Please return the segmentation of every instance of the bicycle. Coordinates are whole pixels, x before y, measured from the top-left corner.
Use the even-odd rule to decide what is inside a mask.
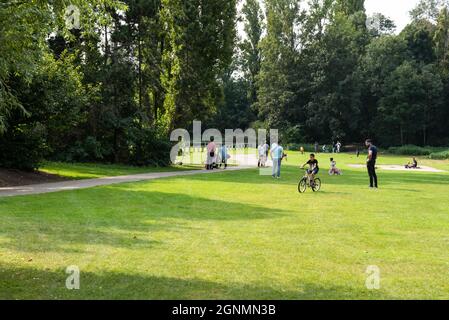
[[[308,187],[310,187],[314,193],[320,191],[321,187],[321,181],[319,178],[315,178],[313,182],[311,180],[311,176],[308,171],[307,169],[305,175],[300,181],[298,185],[298,189],[299,193],[304,193],[306,192]]]

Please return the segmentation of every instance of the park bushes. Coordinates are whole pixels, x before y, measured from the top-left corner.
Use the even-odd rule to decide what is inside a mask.
[[[168,138],[163,136],[158,130],[150,128],[132,128],[128,133],[127,137],[129,152],[128,164],[136,166],[168,166],[170,163],[170,153],[172,145]]]
[[[10,128],[6,133],[0,136],[0,167],[12,169],[17,169],[27,171],[31,171],[38,168],[39,164],[44,158],[48,151],[45,139],[45,128],[39,124],[34,125],[26,124],[22,124]]]
[[[388,149],[388,152],[392,154],[399,155],[420,156],[428,156],[433,152],[432,148],[428,147],[423,147],[412,145],[403,145],[405,146],[396,147],[392,147]]]
[[[449,159],[449,150],[445,148],[437,147],[431,147],[429,146],[423,147],[412,145],[406,145],[399,147],[392,147],[388,149],[388,153],[397,155],[420,156],[427,156],[431,159]]]
[[[431,153],[429,157],[432,159],[438,160],[442,160],[449,159],[449,150],[444,150],[446,151],[443,151]]]
[[[291,143],[287,145],[287,150],[295,151],[299,151],[301,147],[304,147],[305,152],[315,152],[314,147],[314,145],[312,144],[302,143],[304,144],[298,143]]]

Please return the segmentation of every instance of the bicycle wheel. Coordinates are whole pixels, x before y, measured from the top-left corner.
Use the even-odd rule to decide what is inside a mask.
[[[314,186],[312,188],[313,191],[316,192],[320,191],[321,187],[321,180],[318,178],[317,177],[314,181]]]
[[[302,178],[298,185],[298,189],[299,193],[302,193],[306,192],[307,188],[307,181],[304,177],[303,180]]]

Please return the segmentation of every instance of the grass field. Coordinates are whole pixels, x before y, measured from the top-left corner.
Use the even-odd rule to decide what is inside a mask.
[[[71,179],[89,179],[100,178],[110,176],[116,176],[156,172],[168,172],[197,169],[201,169],[203,168],[197,165],[181,166],[174,165],[169,167],[135,167],[123,165],[107,164],[83,163],[73,163],[51,162],[45,162],[39,170],[46,173],[59,175],[60,176]]]
[[[449,172],[439,173],[379,171],[381,190],[369,190],[366,170],[348,168],[347,164],[363,163],[363,159],[348,155],[339,155],[335,157],[344,174],[340,177],[329,177],[326,172],[329,155],[319,155],[323,187],[320,193],[297,194],[297,182],[304,173],[297,168],[307,158],[290,152],[281,181],[259,175],[257,170],[251,170],[165,179],[49,194],[0,199],[0,298],[5,299],[324,299],[449,299]],[[81,290],[67,290],[65,268],[71,265],[79,266],[81,273]],[[381,290],[368,290],[365,285],[367,266],[378,266],[381,274]],[[380,164],[404,164],[410,160],[406,157],[389,157],[380,158]],[[449,161],[424,160],[422,164],[449,171]],[[73,176],[81,177],[76,168],[67,167]]]

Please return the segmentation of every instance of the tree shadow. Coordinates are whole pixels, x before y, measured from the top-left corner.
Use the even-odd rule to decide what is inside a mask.
[[[0,265],[0,299],[4,300],[21,299],[71,299],[82,300],[86,299],[99,300],[109,299],[134,300],[210,300],[221,299],[244,300],[316,300],[320,299],[335,300],[366,299],[397,299],[386,294],[383,290],[371,291],[365,288],[365,282],[361,281],[355,285],[336,285],[298,282],[295,286],[298,290],[285,289],[278,282],[267,285],[252,284],[229,282],[222,283],[195,278],[180,278],[160,276],[154,276],[150,274],[131,274],[107,271],[89,272],[80,271],[80,290],[67,290],[66,285],[67,275],[64,269],[56,270],[16,267],[8,265]]]
[[[287,214],[282,210],[240,203],[209,199],[183,194],[175,194],[152,191],[133,190],[122,185],[48,194],[44,197],[36,196],[3,199],[0,214],[3,220],[0,235],[5,239],[2,243],[3,247],[22,252],[36,252],[57,251],[79,253],[79,249],[69,249],[78,245],[104,245],[120,248],[151,247],[161,243],[151,239],[151,235],[159,231],[180,232],[190,228],[192,232],[201,231],[201,223],[193,228],[189,221],[240,221],[249,223],[254,220],[275,218]]]

